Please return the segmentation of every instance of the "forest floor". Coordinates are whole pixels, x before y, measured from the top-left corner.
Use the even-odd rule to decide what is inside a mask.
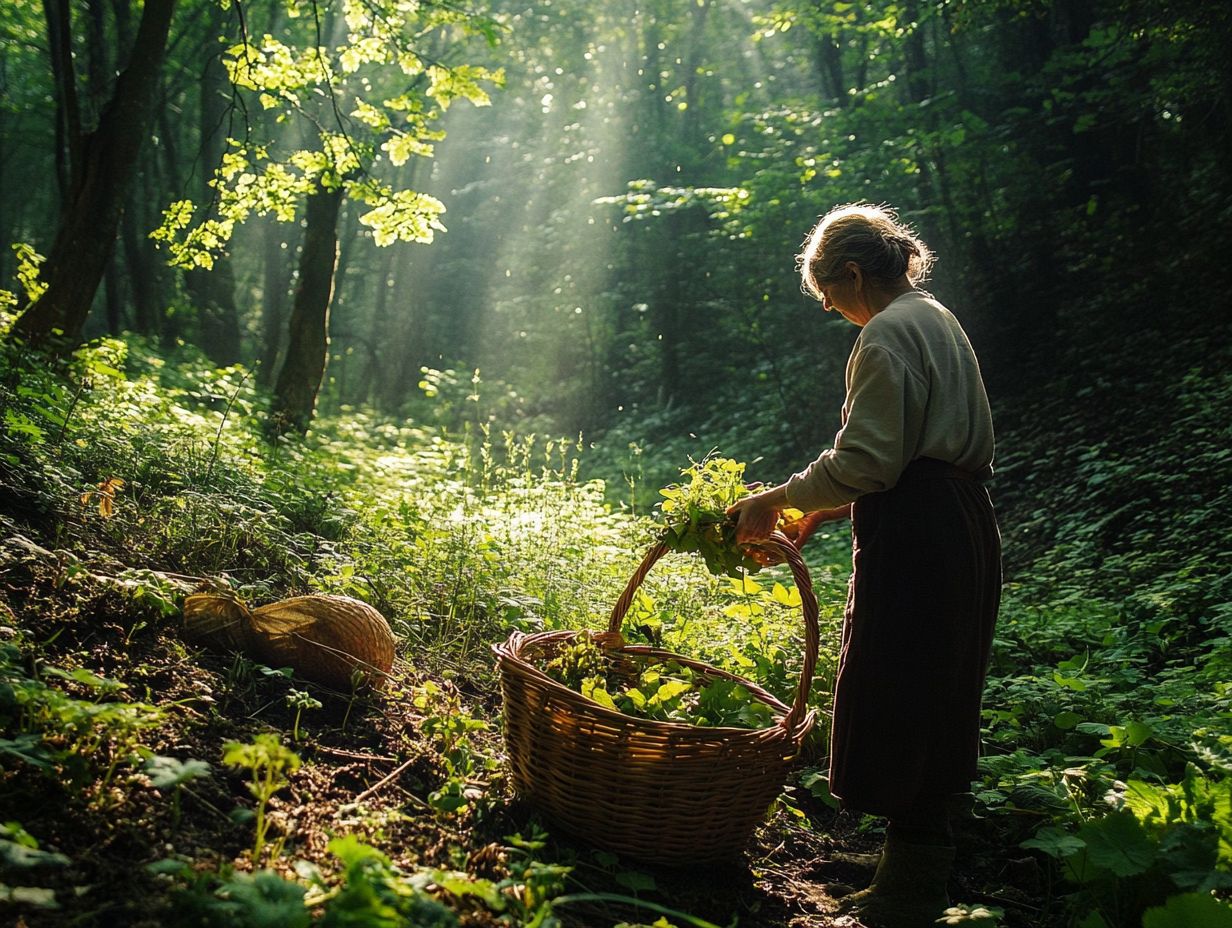
[[[613,855],[557,832],[514,797],[505,772],[500,693],[490,646],[517,630],[587,627],[606,614],[656,529],[651,520],[608,503],[600,485],[578,482],[575,447],[474,431],[453,437],[356,413],[319,423],[307,440],[268,447],[258,433],[262,402],[242,369],[215,370],[194,357],[165,359],[146,346],[105,343],[65,370],[33,368],[19,357],[0,373],[0,922],[30,928],[475,926],[831,928],[837,898],[869,881],[884,822],[837,812],[827,803],[820,730],[766,821],[730,865],[672,871]],[[953,923],[1014,928],[1140,928],[1225,927],[1232,872],[1232,580],[1226,572],[1232,435],[1229,348],[1216,342],[1181,347],[1207,364],[1137,392],[1134,407],[1092,436],[1092,412],[1114,388],[1116,363],[1140,370],[1140,358],[1109,358],[1093,385],[1060,382],[1013,425],[994,490],[1005,521],[1008,576],[985,700],[984,752],[971,817],[958,825]],[[307,592],[362,597],[388,617],[400,644],[392,677],[379,692],[339,693],[237,655],[205,650],[183,640],[181,601],[203,579],[256,605]],[[635,624],[674,650],[735,671],[784,699],[801,674],[799,614],[773,570],[754,584],[717,579],[679,557],[643,586]],[[821,607],[821,657],[809,699],[825,716],[849,566],[849,535],[844,528],[809,543],[810,566]],[[1141,444],[1149,424],[1165,421],[1187,439]]]
[[[6,545],[0,558],[0,635],[47,642],[41,659],[69,673],[80,670],[125,684],[128,694],[163,711],[141,740],[157,756],[214,757],[220,744],[278,731],[304,762],[269,804],[273,838],[285,841],[286,856],[269,865],[294,880],[296,860],[329,867],[328,842],[344,831],[378,847],[405,873],[433,867],[524,889],[529,859],[508,838],[535,834],[543,823],[511,794],[499,769],[485,780],[472,780],[475,799],[463,815],[440,816],[427,798],[450,777],[441,764],[439,745],[422,732],[427,712],[412,699],[426,678],[400,659],[383,691],[354,697],[266,671],[238,656],[185,647],[172,620],[148,624],[121,589],[99,576],[65,583],[64,562],[26,545]],[[73,863],[48,869],[39,885],[55,892],[57,907],[19,913],[13,923],[30,927],[213,924],[188,898],[172,899],[173,880],[149,865],[172,857],[191,861],[204,872],[235,866],[240,873],[251,870],[251,823],[231,813],[245,802],[245,776],[224,769],[181,786],[178,801],[139,774],[81,787],[68,776],[47,776],[7,762],[0,777],[4,816],[19,815],[23,828]],[[533,854],[536,865],[567,865],[589,893],[619,895],[685,912],[715,924],[767,928],[830,928],[838,897],[869,882],[881,838],[876,824],[836,812],[801,789],[793,789],[792,811],[780,809],[760,828],[747,849],[723,866],[675,870],[618,859],[554,833]],[[959,832],[960,853],[952,891],[964,902],[997,904],[1007,911],[1001,925],[1033,928],[1043,872],[1029,855],[1004,845],[993,823],[971,820]],[[468,717],[494,721],[502,708],[491,678],[435,678],[444,701]],[[555,909],[563,924],[595,928],[659,917],[638,905],[608,898]],[[324,704],[300,723],[299,740],[292,740],[295,712],[284,699],[289,689],[306,684]],[[464,926],[508,925],[508,914],[464,901],[459,912]],[[475,738],[474,751],[499,759],[503,747],[494,725]],[[90,686],[69,684],[67,692],[91,699]]]

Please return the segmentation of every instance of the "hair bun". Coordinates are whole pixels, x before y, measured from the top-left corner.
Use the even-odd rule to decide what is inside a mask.
[[[819,297],[821,284],[838,278],[840,269],[853,262],[862,268],[866,277],[876,282],[897,282],[904,274],[913,286],[926,279],[935,259],[931,250],[910,228],[899,221],[893,208],[865,203],[853,203],[833,208],[814,226],[797,261],[805,290]]]
[[[896,245],[907,255],[919,255],[920,251],[916,242],[913,238],[897,233],[885,233],[884,237],[887,242]]]

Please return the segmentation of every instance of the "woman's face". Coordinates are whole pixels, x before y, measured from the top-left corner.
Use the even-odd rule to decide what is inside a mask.
[[[836,311],[851,323],[861,327],[871,319],[874,313],[864,293],[862,270],[852,262],[848,262],[846,268],[841,272],[839,277],[817,284],[821,294],[821,302],[825,311]]]

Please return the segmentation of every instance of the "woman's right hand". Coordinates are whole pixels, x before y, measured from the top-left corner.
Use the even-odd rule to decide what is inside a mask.
[[[850,517],[851,503],[840,507],[815,511],[777,526],[777,530],[783,534],[799,550],[817,529],[821,525],[827,522],[843,520]],[[784,558],[778,551],[769,547],[762,547],[758,542],[746,543],[746,554],[763,566],[773,566],[783,562]],[[739,523],[737,529],[737,541],[740,542]]]
[[[727,515],[737,517],[736,540],[738,544],[754,544],[766,540],[777,529],[782,510],[786,504],[786,497],[784,488],[780,486],[758,492],[739,500],[726,510]]]

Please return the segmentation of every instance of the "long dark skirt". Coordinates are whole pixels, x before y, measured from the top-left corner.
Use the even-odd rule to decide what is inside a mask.
[[[982,482],[942,462],[924,459],[912,462],[894,489],[860,497],[853,506],[853,565],[834,702],[830,768],[831,790],[849,808],[890,818],[911,816],[913,810],[946,795],[970,790],[979,750],[980,705],[1000,598],[1001,576],[1000,537],[990,498]]]

